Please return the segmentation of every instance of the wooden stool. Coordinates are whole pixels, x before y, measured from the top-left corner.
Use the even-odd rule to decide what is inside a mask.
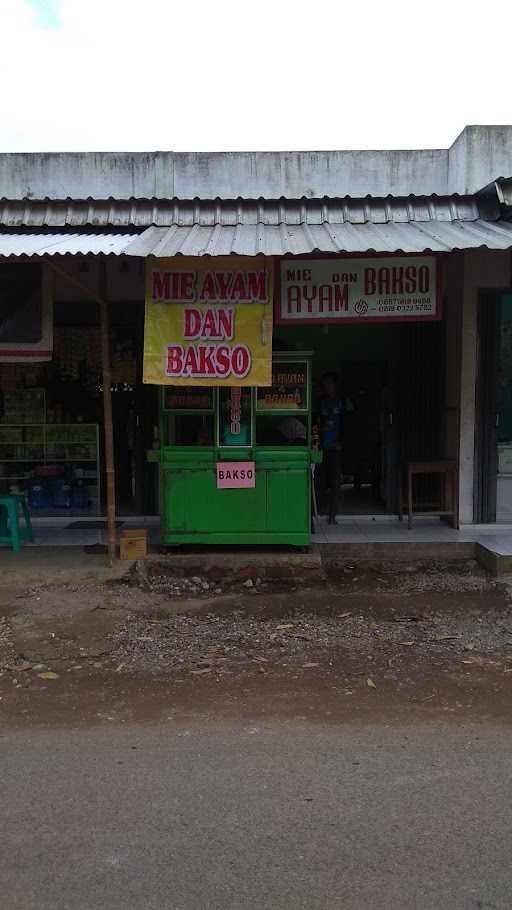
[[[413,515],[450,517],[454,527],[458,527],[457,463],[453,461],[441,460],[431,461],[415,461],[407,462],[405,469],[407,495],[408,529],[412,528]],[[422,475],[429,476],[439,474],[442,478],[442,484],[440,508],[429,511],[414,511],[413,504],[413,476]],[[401,472],[399,486],[399,519],[402,520],[403,516],[404,499],[402,485],[404,472]]]
[[[33,534],[29,510],[26,501],[24,494],[11,494],[9,495],[0,495],[0,543],[6,543],[12,546],[13,551],[20,552],[22,543],[26,541],[33,542]],[[21,527],[19,522],[20,514],[20,509],[23,514],[25,526]]]

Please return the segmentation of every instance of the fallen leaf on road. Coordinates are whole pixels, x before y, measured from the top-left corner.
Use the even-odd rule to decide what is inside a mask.
[[[276,626],[276,629],[279,630],[283,630],[287,629],[292,628],[294,624],[292,623],[287,623],[283,624],[280,624]]]
[[[368,678],[367,681],[367,686],[370,688],[376,689],[377,687],[373,680],[370,678]]]
[[[32,669],[32,664],[28,661],[24,660],[14,666],[14,670],[18,672],[27,671],[31,669]]]
[[[403,646],[412,646],[416,644],[416,642],[414,641],[401,641],[397,643]]]
[[[431,641],[441,641],[456,640],[460,637],[456,635],[451,635],[445,634],[447,635],[442,635],[434,637]]]
[[[260,656],[256,656],[252,659],[256,662],[268,662],[268,659],[264,657]]]
[[[319,666],[319,663],[317,662],[307,662],[302,665],[303,668],[315,668]]]
[[[191,673],[197,675],[207,674],[211,672],[211,668],[204,668],[202,669],[192,670]]]
[[[38,674],[38,677],[42,679],[49,680],[54,680],[59,678],[59,674],[56,673],[52,671],[47,671]]]

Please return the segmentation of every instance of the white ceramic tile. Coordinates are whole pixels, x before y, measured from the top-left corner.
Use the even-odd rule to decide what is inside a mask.
[[[339,515],[335,526],[328,525],[326,515],[316,520],[316,533],[312,537],[312,544],[369,543],[399,543],[406,547],[407,543],[480,542],[489,549],[501,555],[512,555],[512,524],[464,525],[459,532],[434,518],[419,518],[414,520],[413,528],[409,531],[406,521],[400,522],[396,516],[355,516]],[[81,519],[67,515],[52,518],[36,516],[33,520],[35,539],[34,546],[68,546],[84,547],[106,542],[106,534],[104,529],[67,530],[69,523]],[[128,526],[148,526],[150,542],[157,544],[161,540],[158,516],[127,516],[121,519]],[[91,520],[90,516],[83,519]]]

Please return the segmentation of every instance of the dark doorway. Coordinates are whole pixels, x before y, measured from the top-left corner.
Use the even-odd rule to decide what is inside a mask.
[[[398,508],[398,486],[399,472],[406,461],[439,459],[443,456],[444,438],[445,354],[443,322],[395,325],[392,330],[393,345],[384,362],[343,362],[340,367],[344,391],[351,410],[347,412],[347,428],[344,461],[345,485],[343,511],[349,514],[363,514],[367,512],[395,512]],[[418,479],[416,496],[424,502],[435,501],[437,480]]]
[[[442,320],[437,322],[368,325],[362,324],[297,327],[280,327],[279,344],[285,350],[313,350],[314,399],[318,402],[322,373],[332,371],[338,375],[340,396],[345,402],[342,454],[343,492],[339,510],[346,515],[368,515],[398,512],[399,471],[407,460],[435,460],[443,458],[445,452],[446,400],[446,323]],[[426,505],[438,499],[438,478],[431,481],[418,479],[417,499]]]
[[[381,484],[386,471],[382,461],[383,444],[384,440],[382,413],[386,384],[387,367],[379,361],[363,361],[341,363],[342,393],[347,406],[344,417],[343,470],[344,478],[342,504],[342,512],[349,514],[362,514],[386,511],[387,495]]]
[[[477,379],[475,450],[474,518],[477,523],[512,521],[512,293],[487,292],[482,294],[479,301],[478,318]]]

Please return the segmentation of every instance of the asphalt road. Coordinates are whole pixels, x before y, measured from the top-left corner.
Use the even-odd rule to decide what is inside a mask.
[[[172,714],[155,724],[116,724],[103,719],[90,728],[29,728],[7,731],[1,738],[0,905],[11,910],[232,910],[243,908],[343,910],[495,910],[512,906],[512,727],[493,721],[432,720],[428,723],[312,723],[294,719],[230,722],[208,717],[177,721]]]

